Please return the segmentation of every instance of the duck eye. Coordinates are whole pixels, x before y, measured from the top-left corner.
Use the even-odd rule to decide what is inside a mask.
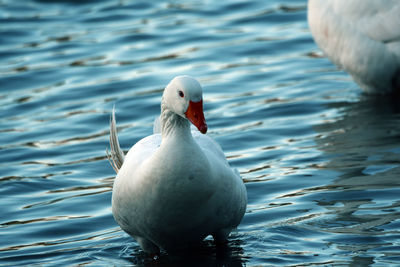
[[[177,92],[179,93],[179,96],[183,98],[184,97],[184,93],[181,91]]]

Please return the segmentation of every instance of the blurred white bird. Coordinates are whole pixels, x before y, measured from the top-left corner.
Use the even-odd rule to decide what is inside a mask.
[[[349,73],[362,89],[368,92],[379,93],[400,92],[400,0],[308,0],[308,22],[315,41],[332,62]]]

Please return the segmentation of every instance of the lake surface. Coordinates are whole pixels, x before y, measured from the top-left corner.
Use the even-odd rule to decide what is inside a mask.
[[[0,0],[0,264],[6,266],[61,266],[65,265],[114,266],[126,265],[213,266],[324,266],[399,266],[400,259],[400,102],[391,98],[364,95],[347,74],[337,69],[321,53],[311,38],[307,24],[307,4],[305,0],[237,1],[118,1],[22,1]],[[202,247],[183,258],[162,254],[156,262],[146,256],[135,241],[119,228],[111,213],[111,196],[114,173],[106,157],[110,112],[115,104],[121,146],[126,151],[137,141],[152,133],[152,123],[160,111],[160,99],[163,88],[173,77],[186,73],[198,79],[203,86],[206,117],[210,135],[222,146],[232,166],[240,171],[248,191],[248,208],[242,223],[232,234],[227,248],[216,248],[209,237]]]

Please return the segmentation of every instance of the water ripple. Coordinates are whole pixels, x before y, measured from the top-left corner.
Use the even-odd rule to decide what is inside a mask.
[[[103,0],[99,1],[69,1],[28,0],[24,2],[0,0],[0,48],[0,192],[2,199],[0,262],[8,266],[45,265],[138,265],[157,264],[190,266],[194,264],[203,266],[244,265],[256,266],[399,265],[399,239],[400,149],[400,106],[396,99],[364,96],[346,73],[336,69],[317,48],[309,33],[306,18],[307,0],[238,2],[233,0],[217,3],[193,1],[156,2]],[[203,85],[205,110],[211,136],[222,146],[232,166],[238,169],[246,183],[249,205],[242,223],[232,235],[226,247],[218,247],[208,238],[199,249],[180,259],[162,252],[157,263],[145,255],[134,240],[119,228],[111,214],[111,192],[114,174],[104,153],[108,145],[108,126],[111,110],[115,104],[121,146],[125,151],[138,140],[151,133],[153,120],[160,112],[160,99],[163,88],[172,77],[181,74],[196,76]]]

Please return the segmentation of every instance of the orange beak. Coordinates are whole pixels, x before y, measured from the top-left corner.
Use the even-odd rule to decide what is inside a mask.
[[[203,103],[201,99],[199,102],[195,102],[189,101],[189,105],[187,110],[185,114],[188,120],[192,122],[198,129],[201,133],[205,134],[207,131],[207,125],[204,117],[203,110]]]

